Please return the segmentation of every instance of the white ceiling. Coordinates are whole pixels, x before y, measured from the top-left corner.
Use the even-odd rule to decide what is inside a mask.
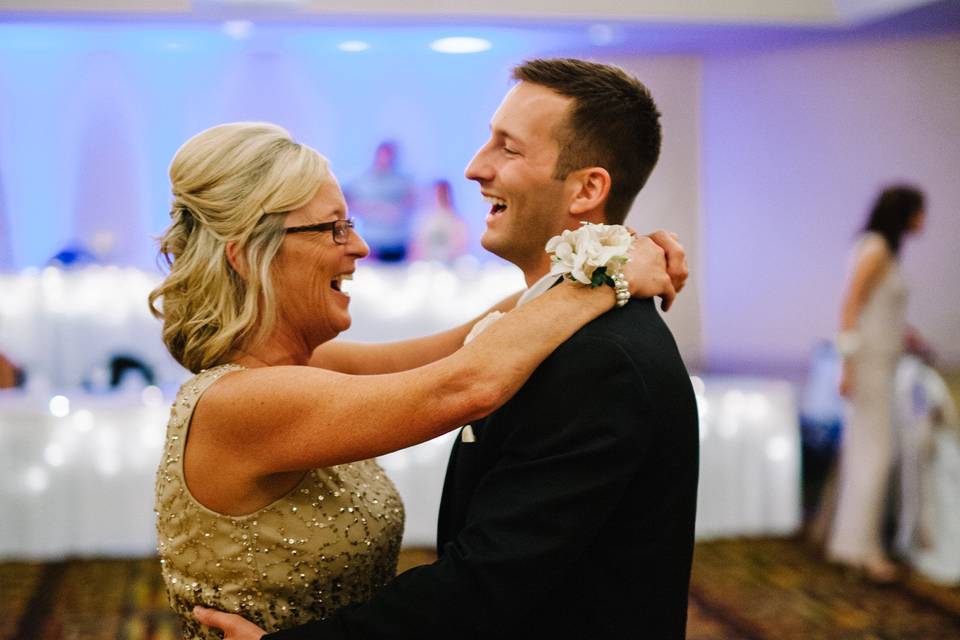
[[[292,15],[325,15],[427,18],[620,20],[646,22],[687,22],[705,24],[741,24],[847,26],[878,19],[927,4],[933,4],[933,0],[593,0],[484,0],[480,3],[460,0],[282,0],[0,0],[0,11],[34,13],[151,14],[212,17],[231,16],[248,12],[264,17],[288,17]]]

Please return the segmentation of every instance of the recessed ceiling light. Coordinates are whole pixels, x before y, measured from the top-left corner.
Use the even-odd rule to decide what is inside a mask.
[[[616,38],[616,33],[611,25],[603,24],[592,24],[587,31],[588,38],[592,45],[603,46],[613,44]]]
[[[369,43],[358,40],[350,40],[339,43],[337,47],[339,50],[347,52],[358,52],[368,50],[370,47]]]
[[[454,54],[476,53],[490,49],[493,46],[491,42],[483,38],[467,37],[447,37],[436,40],[430,44],[430,48],[438,52]]]
[[[254,25],[250,20],[231,20],[224,23],[222,28],[225,34],[234,39],[240,40],[249,38],[252,33]]]

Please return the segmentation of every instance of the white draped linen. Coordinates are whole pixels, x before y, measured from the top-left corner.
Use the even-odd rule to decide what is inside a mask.
[[[168,355],[160,337],[160,322],[151,315],[147,303],[148,292],[159,282],[160,274],[113,266],[97,266],[66,271],[52,267],[26,270],[18,274],[0,274],[0,350],[27,370],[32,387],[43,389],[69,389],[87,382],[99,382],[111,355],[125,354],[135,357],[154,369],[159,384],[178,384],[189,375]],[[420,262],[396,266],[362,264],[346,288],[351,292],[353,327],[342,336],[356,341],[389,341],[434,333],[473,318],[499,300],[524,287],[523,275],[514,267],[498,263],[479,264],[467,256],[455,270],[438,264]]]
[[[148,314],[145,298],[157,277],[133,270],[99,267],[76,272],[45,270],[0,277],[0,347],[26,366],[31,382],[26,390],[0,392],[0,558],[54,558],[73,555],[139,556],[154,553],[153,485],[172,394],[187,374],[168,357],[159,338],[159,323]],[[701,416],[701,477],[697,529],[699,538],[730,535],[791,533],[800,522],[799,428],[793,388],[785,382],[754,379],[694,379]],[[389,340],[430,333],[476,316],[494,302],[524,285],[514,268],[494,265],[453,270],[436,265],[418,263],[397,267],[362,265],[351,288],[354,325],[347,337],[356,340]],[[436,513],[453,434],[380,458],[404,499],[408,516],[404,543],[409,546],[431,546],[435,539]],[[102,394],[82,392],[78,386],[117,352],[135,354],[156,370],[160,388],[127,384],[121,392]]]
[[[53,558],[70,555],[139,556],[154,552],[153,481],[162,446],[169,402],[155,386],[143,390],[100,396],[77,394],[52,396],[6,392],[0,394],[0,558]],[[701,475],[697,528],[698,538],[738,535],[783,534],[795,531],[799,524],[799,437],[792,390],[786,383],[757,380],[695,380],[701,409]],[[407,521],[404,543],[409,546],[431,546],[435,540],[436,514],[448,455],[455,433],[381,458],[381,462],[398,487],[406,505]]]

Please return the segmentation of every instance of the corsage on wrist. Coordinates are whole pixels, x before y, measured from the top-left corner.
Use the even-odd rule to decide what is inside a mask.
[[[629,231],[622,225],[593,224],[584,222],[580,228],[574,231],[566,230],[560,235],[550,239],[546,246],[546,251],[551,257],[551,275],[561,275],[574,282],[593,287],[608,285],[615,289],[617,306],[622,307],[629,301],[630,297],[628,282],[621,272],[623,265],[630,260],[628,254],[632,241],[632,237]]]

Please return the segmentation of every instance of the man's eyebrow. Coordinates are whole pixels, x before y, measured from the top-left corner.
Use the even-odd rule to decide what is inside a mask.
[[[494,135],[498,135],[508,139],[509,140],[516,143],[522,144],[523,140],[519,137],[511,132],[506,130],[501,127],[496,127],[496,128],[491,125],[491,131]]]

